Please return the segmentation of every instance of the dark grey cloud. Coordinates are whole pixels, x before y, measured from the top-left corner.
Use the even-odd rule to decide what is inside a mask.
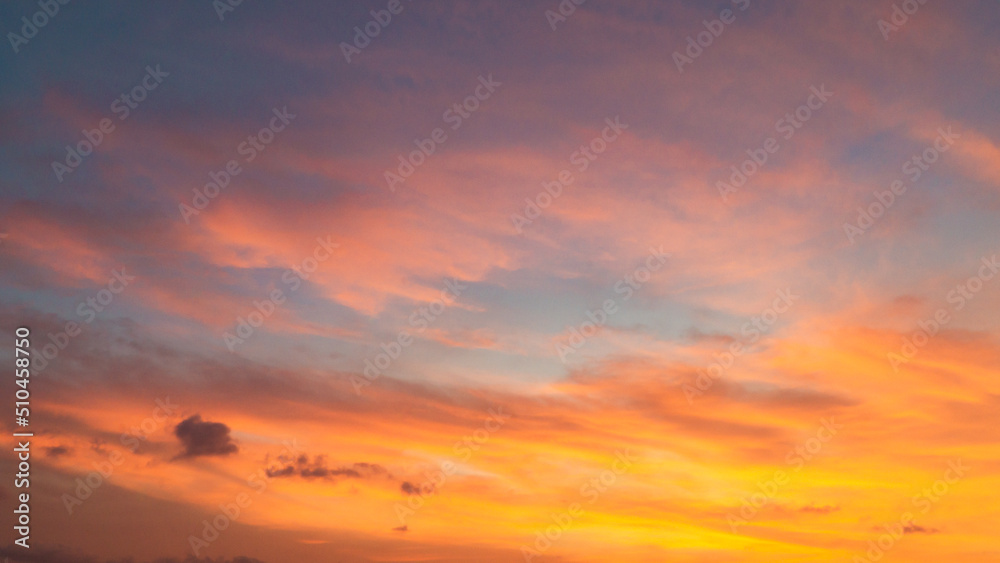
[[[422,485],[416,485],[408,481],[403,481],[400,488],[403,493],[407,495],[417,495],[426,494],[428,495],[434,493],[436,489],[432,483],[425,483]]]
[[[178,424],[173,432],[181,441],[184,446],[184,451],[175,458],[190,458],[202,456],[223,456],[238,452],[238,447],[232,440],[229,427],[222,423],[202,421],[200,415],[196,414]]]
[[[71,449],[65,446],[61,446],[48,447],[44,448],[46,455],[53,458],[62,456],[71,453]]]
[[[294,460],[283,465],[272,467],[266,470],[267,477],[284,477],[299,476],[305,478],[326,478],[330,479],[343,478],[367,478],[377,476],[388,476],[387,470],[380,465],[361,462],[350,465],[331,468],[327,465],[326,456],[320,455],[310,460],[309,456],[303,454]]]

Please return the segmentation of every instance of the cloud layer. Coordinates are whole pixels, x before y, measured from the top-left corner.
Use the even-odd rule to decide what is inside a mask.
[[[588,2],[553,20],[572,3],[403,2],[385,25],[389,3],[245,3],[217,14],[216,3],[66,5],[21,48],[0,58],[9,85],[0,94],[0,331],[31,327],[34,503],[38,561],[331,561],[542,561],[840,561],[869,557],[872,543],[902,561],[996,561],[992,508],[998,505],[998,360],[1000,161],[998,5],[927,2],[902,18],[891,2]],[[0,20],[17,23],[40,8],[29,0],[0,5]],[[374,25],[379,30],[346,61],[343,46]],[[142,85],[149,67],[166,72],[154,90]],[[124,94],[136,98],[126,117],[114,107]],[[0,469],[13,470],[16,458],[0,453]],[[219,535],[194,553],[191,540],[213,535]],[[82,141],[98,145],[76,161]],[[52,162],[72,168],[57,178]]]

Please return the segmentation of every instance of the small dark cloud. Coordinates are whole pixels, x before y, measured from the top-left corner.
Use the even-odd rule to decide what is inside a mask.
[[[61,446],[49,447],[44,448],[47,457],[51,457],[56,458],[71,453],[71,449],[65,446]]]
[[[296,471],[294,466],[289,466],[278,469],[267,469],[266,473],[268,477],[285,477],[294,475]]]
[[[904,534],[932,534],[939,533],[940,530],[933,528],[927,528],[914,524],[904,527]]]
[[[392,531],[401,532],[407,532],[409,527],[405,525],[397,527],[393,528],[392,527]]]
[[[423,486],[423,488],[408,481],[401,482],[401,491],[407,495],[413,495],[430,494],[436,490],[433,485],[428,483]]]
[[[229,427],[222,423],[202,421],[200,415],[195,414],[177,425],[174,431],[175,436],[181,440],[185,451],[174,458],[190,458],[202,456],[223,456],[238,452],[238,447],[231,439]]]
[[[277,466],[266,469],[267,477],[284,477],[299,476],[306,479],[319,478],[331,479],[342,478],[365,478],[389,474],[386,469],[376,464],[364,463],[355,463],[349,466],[328,467],[325,456],[316,456],[311,462],[307,455],[301,455],[293,461]]]
[[[810,506],[801,507],[800,511],[806,513],[827,514],[841,510],[839,506]]]

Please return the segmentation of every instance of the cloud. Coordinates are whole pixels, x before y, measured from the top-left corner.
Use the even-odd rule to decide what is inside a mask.
[[[267,468],[266,473],[268,477],[286,477],[298,475],[304,478],[327,478],[332,479],[340,477],[351,478],[366,478],[381,475],[388,475],[386,469],[379,465],[362,462],[336,468],[327,467],[326,456],[321,455],[317,456],[310,461],[308,456],[303,454],[292,462],[282,467]]]
[[[196,414],[184,420],[175,427],[174,434],[181,440],[186,450],[174,459],[204,456],[223,456],[238,452],[238,447],[231,439],[229,427],[222,423],[202,421],[200,415]]]
[[[932,534],[939,533],[940,530],[933,528],[926,528],[915,524],[911,524],[904,528],[904,534],[914,534],[918,533],[927,534]]]
[[[56,446],[52,447],[48,447],[44,448],[47,456],[52,458],[58,457],[69,454],[72,450],[70,448],[63,446]]]
[[[407,495],[413,495],[430,494],[434,492],[435,488],[433,484],[426,483],[421,487],[420,485],[416,485],[408,481],[403,481],[400,488],[403,493]]]
[[[409,527],[405,525],[397,527],[393,528],[392,527],[392,531],[403,532],[407,532]]]

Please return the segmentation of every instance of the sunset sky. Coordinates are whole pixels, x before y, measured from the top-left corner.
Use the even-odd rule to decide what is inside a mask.
[[[0,361],[13,367],[15,329],[31,330],[31,548],[15,545],[15,438],[0,453],[0,554],[13,562],[105,563],[496,562],[1000,562],[1000,117],[1000,1],[529,0],[192,1],[156,2],[29,0],[0,3],[0,262]],[[15,381],[0,383],[6,435],[15,432]]]

